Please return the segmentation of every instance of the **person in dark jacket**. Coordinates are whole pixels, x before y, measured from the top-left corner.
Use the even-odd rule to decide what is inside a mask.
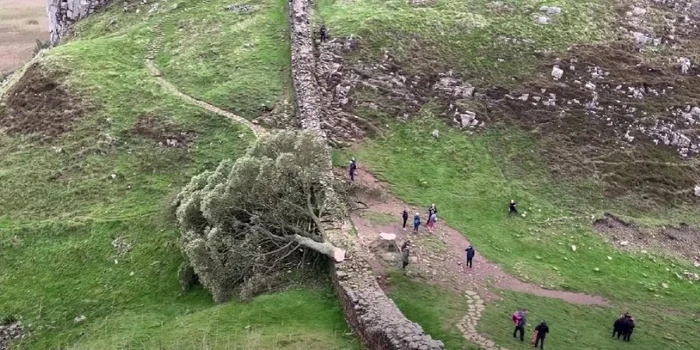
[[[414,228],[413,232],[416,233],[418,233],[421,222],[420,218],[420,214],[417,212],[414,217],[413,224],[414,224]]]
[[[514,214],[516,215],[518,214],[516,206],[516,202],[513,200],[511,200],[509,204],[509,213],[510,215]]]
[[[320,30],[320,36],[321,42],[325,42],[327,39],[327,30],[325,25],[321,25]]]
[[[547,333],[549,333],[549,328],[545,321],[543,319],[542,322],[535,328],[536,334],[536,335],[534,346],[536,348],[539,342],[540,348],[541,349],[543,349],[545,338]]]
[[[622,334],[622,328],[624,317],[624,316],[616,319],[613,326],[612,338],[613,338],[617,335],[618,340]]]
[[[433,203],[429,208],[428,212],[428,216],[426,222],[429,222],[430,218],[431,218],[432,214],[437,214],[437,209],[435,204]]]
[[[466,254],[466,265],[468,268],[472,268],[472,262],[475,255],[475,250],[472,245],[468,245],[470,246],[466,249],[465,248]]]
[[[516,334],[519,333],[519,337],[522,343],[524,341],[524,337],[525,329],[527,322],[526,316],[527,314],[527,309],[522,309],[518,314],[518,318],[517,316],[515,328],[513,334],[513,338],[517,338]]]
[[[407,210],[405,208],[402,213],[403,226],[402,226],[405,231],[407,223],[407,222],[409,215]]]
[[[401,254],[402,268],[404,271],[406,267],[409,263],[410,249],[410,240],[407,240],[401,247]]]
[[[348,170],[349,172],[350,180],[354,182],[354,179],[357,168],[357,164],[355,158],[353,157],[350,162]]]
[[[629,342],[635,327],[634,319],[631,317],[626,317],[622,327],[623,333],[623,341],[625,341]]]

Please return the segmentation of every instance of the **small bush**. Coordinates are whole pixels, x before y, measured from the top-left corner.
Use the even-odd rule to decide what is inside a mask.
[[[4,326],[13,324],[19,321],[18,320],[14,315],[7,315],[0,319],[0,325]]]
[[[37,25],[40,23],[36,20],[34,19],[30,19],[26,21],[26,24],[29,25]]]

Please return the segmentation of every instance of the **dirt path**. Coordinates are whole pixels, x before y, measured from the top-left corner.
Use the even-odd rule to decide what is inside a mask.
[[[476,325],[483,309],[483,302],[479,295],[491,300],[499,299],[491,287],[559,299],[570,303],[584,305],[607,306],[608,302],[603,297],[571,292],[544,289],[536,285],[522,281],[503,271],[500,267],[478,254],[473,261],[474,269],[468,269],[464,266],[465,254],[464,250],[470,243],[463,234],[439,221],[436,229],[431,235],[422,226],[418,234],[413,234],[411,228],[413,215],[418,211],[424,223],[427,215],[427,208],[417,208],[409,206],[387,193],[385,185],[360,166],[356,179],[358,183],[373,190],[368,192],[373,194],[382,193],[381,198],[375,195],[362,195],[357,199],[368,205],[369,209],[356,211],[352,215],[352,220],[357,230],[360,241],[368,250],[374,250],[380,233],[393,233],[397,235],[397,243],[401,243],[408,239],[412,242],[412,262],[409,266],[408,273],[412,277],[425,279],[430,282],[466,295],[470,303],[474,305],[458,326],[467,339],[489,349],[504,349],[476,333]],[[402,230],[400,223],[400,214],[405,207],[410,214],[407,230]],[[372,264],[376,267],[386,265],[386,259],[379,254],[374,254],[377,260]],[[383,275],[383,266],[374,271],[379,275]]]

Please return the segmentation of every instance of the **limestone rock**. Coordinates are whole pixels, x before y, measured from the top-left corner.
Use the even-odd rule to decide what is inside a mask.
[[[696,197],[700,197],[700,185],[696,185],[694,188],[694,194]]]
[[[562,78],[564,71],[561,69],[560,69],[558,65],[555,65],[552,70],[551,74],[554,80],[559,80]]]

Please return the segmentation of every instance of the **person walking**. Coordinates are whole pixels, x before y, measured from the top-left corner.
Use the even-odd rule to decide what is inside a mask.
[[[353,183],[354,181],[357,168],[357,164],[355,158],[353,157],[350,162],[348,170],[349,172],[350,179]]]
[[[420,215],[417,211],[416,213],[413,220],[414,227],[413,231],[414,233],[418,233],[421,222],[420,217]]]
[[[320,28],[320,36],[321,42],[326,42],[327,38],[327,29],[325,25],[323,23]]]
[[[402,213],[402,217],[403,225],[402,225],[404,232],[406,229],[407,221],[409,216],[408,212],[405,208]]]
[[[614,338],[617,334],[617,339],[620,339],[621,335],[625,340],[625,336],[627,329],[627,327],[629,324],[628,320],[631,318],[629,312],[625,312],[625,313],[619,316],[614,323],[613,328],[613,332],[612,337]]]
[[[465,249],[466,253],[466,266],[471,269],[474,256],[475,256],[475,250],[472,245],[469,245],[468,248]]]
[[[429,231],[430,232],[432,233],[435,227],[437,221],[437,217],[436,213],[432,213],[428,220],[427,226]]]
[[[430,217],[431,219],[432,214],[437,214],[437,209],[435,204],[434,203],[429,207],[428,214],[426,222],[430,223]]]
[[[541,322],[535,329],[536,334],[534,346],[536,348],[538,344],[540,345],[540,349],[543,349],[544,345],[545,338],[547,333],[549,333],[549,328],[544,319]]]
[[[519,338],[516,336],[519,332],[519,337],[521,341],[522,342],[524,342],[524,338],[525,328],[527,323],[527,319],[526,317],[527,313],[527,309],[522,309],[517,313],[517,317],[515,317],[515,328],[513,334],[514,339],[515,338]]]
[[[401,247],[401,255],[402,269],[405,270],[407,265],[409,264],[410,250],[410,240],[407,240]]]

